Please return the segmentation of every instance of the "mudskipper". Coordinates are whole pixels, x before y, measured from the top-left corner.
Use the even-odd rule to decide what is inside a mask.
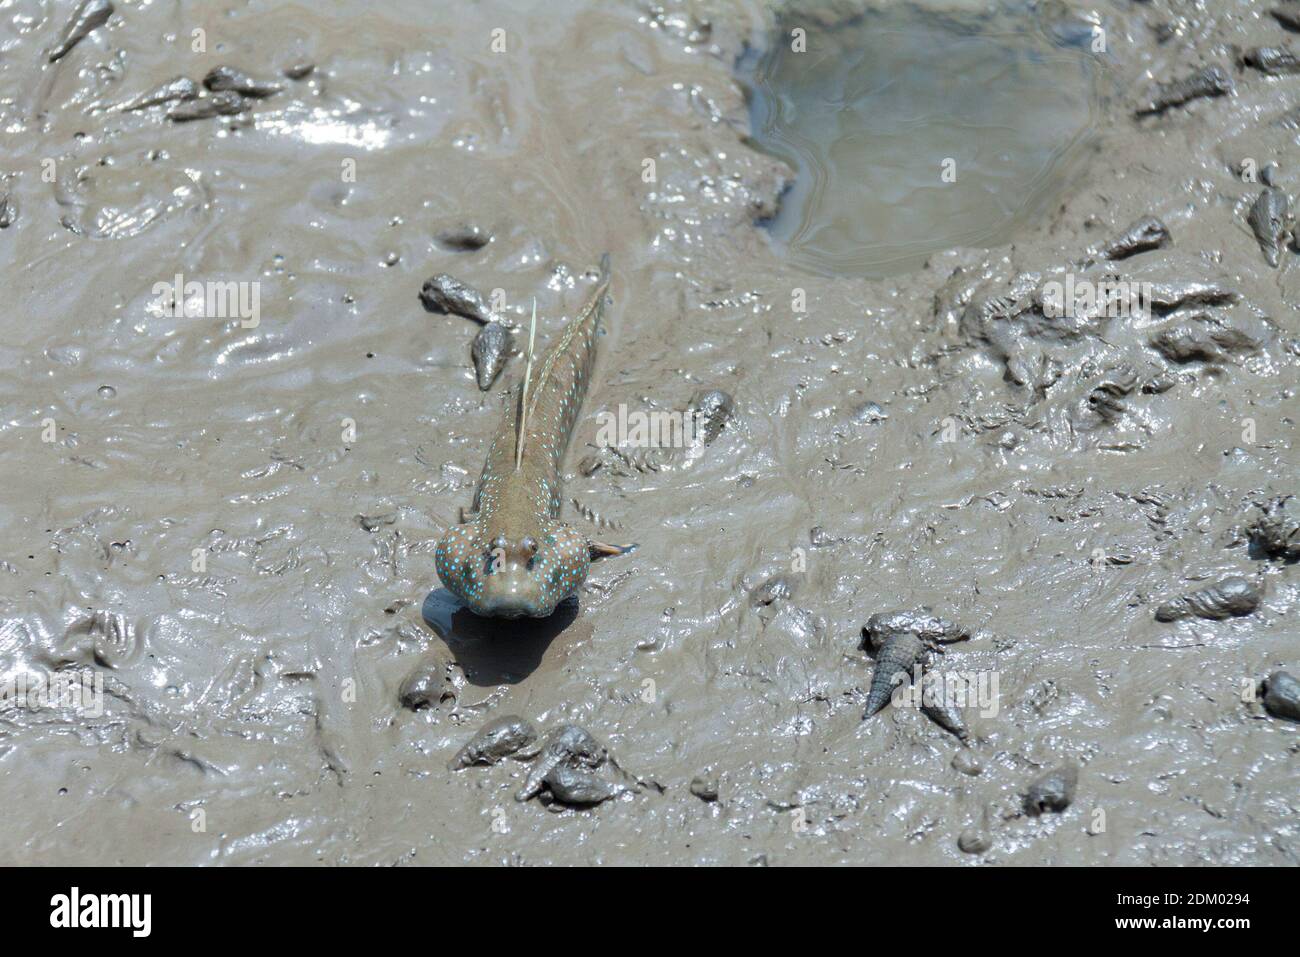
[[[600,278],[588,301],[535,364],[536,305],[534,301],[524,379],[491,444],[467,521],[450,529],[436,546],[435,565],[443,584],[477,614],[492,617],[547,617],[583,584],[593,559],[629,553],[635,546],[615,546],[593,541],[559,519],[562,485],[559,470],[590,380],[595,358],[597,337],[610,284],[609,256],[602,257]]]

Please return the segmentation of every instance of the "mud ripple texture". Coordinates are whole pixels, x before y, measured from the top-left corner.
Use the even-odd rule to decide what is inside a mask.
[[[1283,48],[1289,34],[1246,2],[1101,5],[1112,82],[1097,152],[1060,203],[1008,248],[936,254],[920,272],[884,282],[815,279],[783,265],[753,222],[774,212],[790,170],[745,146],[746,110],[731,65],[774,19],[768,6],[744,1],[467,4],[429,30],[426,4],[124,3],[69,45],[67,4],[29,2],[0,13],[0,272],[4,278],[0,666],[6,674],[83,667],[105,677],[103,714],[11,707],[0,712],[3,863],[881,863],[1298,864],[1296,724],[1257,716],[1241,690],[1297,664],[1297,565],[1257,545],[1261,505],[1295,493],[1298,265],[1284,243],[1273,269],[1245,221],[1262,188],[1241,175],[1248,158],[1294,198],[1300,83],[1276,53],[1185,100],[1177,83],[1220,66],[1222,51]],[[433,544],[470,496],[513,364],[490,392],[480,392],[467,356],[470,325],[426,314],[415,293],[442,272],[505,297],[502,320],[519,327],[536,295],[543,340],[579,305],[578,277],[607,250],[618,265],[608,334],[568,467],[575,467],[603,409],[684,407],[701,388],[726,392],[735,412],[705,451],[656,470],[600,468],[565,487],[642,547],[592,574],[576,611],[540,630],[469,620],[434,596]],[[982,633],[951,658],[1000,675],[999,714],[971,715],[972,746],[896,707],[861,721],[870,664],[856,648],[861,622],[877,611],[927,606]],[[487,723],[516,714],[540,729],[581,725],[653,786],[586,809],[513,801],[534,767],[516,760],[452,771],[455,755]],[[1040,287],[1069,273],[1156,283],[1160,307],[1147,319],[1044,316]],[[180,272],[188,280],[259,281],[260,323],[160,315],[152,289]],[[1160,602],[1234,575],[1259,584],[1259,606],[1241,618],[1154,620]],[[1025,782],[1065,765],[1078,769],[1078,793],[1057,814],[1024,814]],[[1035,8],[1063,30],[1089,29],[1091,11],[1054,1]],[[776,575],[791,586],[768,605],[747,596]],[[544,784],[585,800],[566,772]],[[491,52],[492,28],[505,27],[507,53]],[[1089,832],[1094,807],[1106,808],[1106,830]]]

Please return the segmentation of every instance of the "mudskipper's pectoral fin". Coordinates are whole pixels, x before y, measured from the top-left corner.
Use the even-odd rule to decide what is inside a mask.
[[[459,524],[465,524],[473,521],[477,519],[479,514],[477,509],[468,509],[461,505],[459,512]]]
[[[600,542],[589,542],[589,554],[590,560],[594,561],[602,558],[619,556],[628,554],[637,548],[637,544],[622,546],[613,545]]]

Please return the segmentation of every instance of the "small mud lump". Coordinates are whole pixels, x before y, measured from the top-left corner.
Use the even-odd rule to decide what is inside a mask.
[[[701,800],[709,803],[717,801],[719,794],[719,782],[717,776],[709,771],[693,777],[689,787],[690,793]]]
[[[1170,622],[1189,617],[1197,617],[1209,620],[1224,620],[1228,618],[1249,615],[1257,609],[1261,600],[1260,590],[1255,584],[1240,576],[1229,576],[1209,586],[1162,603],[1156,610],[1155,619],[1161,622]]]
[[[1300,73],[1300,58],[1287,47],[1255,47],[1247,51],[1242,58],[1244,64],[1266,74],[1277,76]]]
[[[754,608],[769,606],[777,602],[791,599],[795,592],[795,585],[786,575],[778,575],[767,579],[754,588],[750,594],[750,605]]]
[[[689,411],[693,418],[701,441],[706,445],[711,444],[719,435],[734,414],[734,400],[730,394],[720,389],[704,389],[696,392],[689,401]]]
[[[1151,99],[1136,112],[1139,117],[1163,113],[1170,108],[1183,105],[1199,98],[1215,97],[1234,94],[1235,88],[1231,76],[1222,66],[1214,65],[1201,69],[1186,77],[1159,85]]]
[[[458,252],[471,252],[482,248],[488,244],[492,238],[491,234],[478,226],[470,224],[465,224],[440,231],[435,238],[439,245],[448,250]]]
[[[1275,717],[1300,722],[1300,682],[1285,671],[1278,670],[1269,675],[1262,684],[1264,708]]]
[[[504,367],[514,347],[514,338],[508,329],[502,324],[494,320],[486,323],[475,337],[471,349],[471,356],[475,371],[477,384],[481,391],[488,391]]]
[[[1122,260],[1143,252],[1152,251],[1167,246],[1171,240],[1170,231],[1161,220],[1152,216],[1147,216],[1132,224],[1121,234],[1107,244],[1103,250],[1104,256],[1110,260]]]
[[[494,319],[494,315],[479,292],[467,284],[447,274],[439,274],[427,280],[423,285],[419,295],[421,301],[427,311],[458,315],[483,323],[488,323]]]
[[[205,77],[203,83],[206,88],[214,92],[232,91],[251,98],[265,98],[280,92],[283,88],[279,83],[260,81],[241,71],[232,67],[223,65],[214,67]]]
[[[910,680],[913,667],[924,659],[926,645],[912,633],[905,633],[891,637],[877,654],[876,663],[864,712],[864,718],[868,718],[880,712],[891,699],[894,688]]]
[[[935,615],[925,607],[910,611],[897,611],[876,613],[869,617],[862,629],[863,645],[878,651],[890,637],[909,631],[928,644],[946,644],[968,639],[972,636],[969,630],[951,621]]]
[[[1025,796],[1025,808],[1028,814],[1037,816],[1049,811],[1056,813],[1064,811],[1073,801],[1078,779],[1078,770],[1072,765],[1066,765],[1040,776],[1031,783]]]
[[[398,697],[402,706],[410,710],[415,711],[436,706],[446,699],[454,696],[448,685],[445,674],[445,665],[441,660],[434,658],[418,663],[402,682],[399,688]]]
[[[1261,192],[1249,211],[1247,220],[1267,263],[1274,268],[1278,268],[1291,226],[1288,197],[1278,189],[1268,188]]]
[[[536,740],[537,734],[532,724],[522,717],[515,715],[506,715],[488,722],[457,752],[449,766],[454,770],[477,765],[493,765],[527,747]]]
[[[987,831],[979,827],[969,827],[962,831],[958,838],[958,847],[963,853],[972,854],[982,854],[988,851],[992,846],[992,841]]]
[[[48,54],[49,63],[55,62],[62,58],[90,33],[107,22],[114,12],[114,4],[108,0],[83,0],[65,26],[58,43]]]
[[[181,102],[168,113],[168,117],[174,122],[186,122],[222,116],[234,116],[247,110],[247,104],[239,93],[232,91],[221,91],[208,96]]]
[[[607,749],[588,732],[578,725],[566,724],[556,728],[547,734],[533,768],[522,786],[515,795],[515,801],[524,802],[539,794],[543,788],[550,786],[547,779],[555,769],[563,766],[583,770],[594,770],[604,764],[608,757]],[[562,786],[567,787],[570,781],[562,778]]]
[[[606,781],[586,771],[564,763],[553,768],[544,778],[544,784],[554,799],[565,804],[589,806],[598,804],[610,799],[628,790],[626,786]]]
[[[1290,561],[1300,560],[1300,498],[1293,496],[1280,496],[1261,506],[1262,514],[1250,526],[1251,543],[1265,555]]]

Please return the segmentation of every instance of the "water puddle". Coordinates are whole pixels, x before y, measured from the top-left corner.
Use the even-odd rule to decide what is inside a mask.
[[[875,277],[915,270],[935,251],[964,246],[989,247],[1009,242],[1061,197],[1090,137],[1094,115],[1097,62],[1089,29],[1045,32],[1026,9],[982,16],[928,12],[908,3],[872,11],[829,27],[815,17],[782,16],[773,46],[745,57],[738,68],[749,91],[754,145],[787,161],[798,174],[776,218],[766,225],[794,264],[818,274]]]

